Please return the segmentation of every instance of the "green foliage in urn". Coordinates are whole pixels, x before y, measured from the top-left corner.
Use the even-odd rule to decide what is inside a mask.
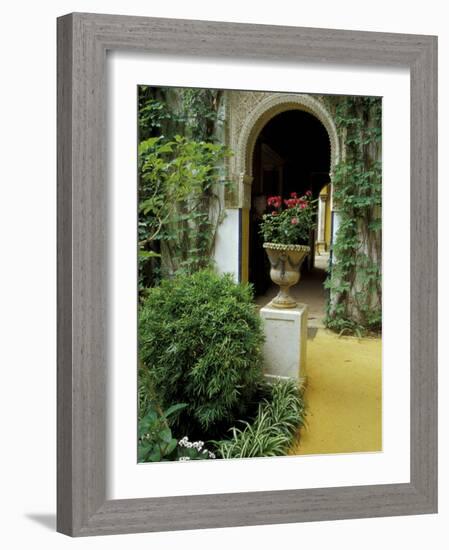
[[[272,385],[271,395],[260,403],[257,415],[252,422],[241,422],[242,428],[232,427],[232,438],[214,442],[216,449],[217,458],[237,458],[260,457],[279,456],[287,454],[297,436],[299,428],[304,425],[306,412],[302,391],[293,380],[279,380]]]
[[[182,426],[183,432],[201,437],[211,436],[215,437],[239,418],[245,418],[249,404],[263,378],[261,349],[263,338],[260,319],[252,301],[252,292],[249,286],[234,283],[230,275],[221,276],[209,270],[202,270],[191,275],[181,274],[161,282],[160,286],[152,288],[140,309],[139,328],[139,348],[143,371],[147,373],[163,408],[175,403],[187,403],[186,409],[181,412],[175,422],[178,427]]]
[[[267,198],[267,206],[271,208],[271,212],[263,215],[263,219],[260,225],[260,231],[266,243],[281,244],[309,244],[310,233],[315,224],[316,211],[315,202],[311,200],[311,190],[304,195],[298,198],[297,193],[291,193],[290,198],[283,200],[281,196],[275,196]]]
[[[326,284],[330,291],[326,323],[328,327],[341,332],[345,331],[360,333],[367,331],[379,331],[381,326],[381,201],[382,197],[381,180],[381,99],[373,97],[346,97],[339,100],[334,107],[336,125],[345,150],[344,158],[335,168],[333,182],[333,199],[340,221],[333,248],[334,262]]]

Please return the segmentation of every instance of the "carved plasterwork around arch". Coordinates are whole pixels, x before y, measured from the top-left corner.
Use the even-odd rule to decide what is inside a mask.
[[[228,92],[229,121],[228,132],[228,144],[235,153],[230,163],[230,174],[237,187],[236,202],[235,206],[242,208],[250,208],[250,203],[254,149],[258,135],[265,125],[275,116],[287,110],[298,109],[314,115],[324,126],[329,137],[331,157],[330,162],[330,171],[331,181],[335,166],[338,162],[340,154],[338,137],[335,125],[331,115],[320,100],[312,96],[304,94],[259,92],[234,92]]]

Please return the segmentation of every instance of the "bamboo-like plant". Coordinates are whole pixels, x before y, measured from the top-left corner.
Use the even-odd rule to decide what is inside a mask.
[[[250,286],[235,283],[230,275],[221,276],[209,270],[203,270],[190,275],[183,274],[161,282],[160,286],[152,288],[140,309],[139,326],[139,347],[142,364],[142,375],[148,376],[158,400],[163,408],[175,403],[188,403],[187,408],[179,414],[177,422],[181,435],[187,434],[205,439],[210,435],[227,428],[239,418],[246,418],[248,408],[253,401],[263,377],[261,348],[263,340],[261,322],[252,299],[252,292]]]

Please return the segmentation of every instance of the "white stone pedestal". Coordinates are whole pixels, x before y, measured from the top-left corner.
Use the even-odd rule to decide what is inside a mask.
[[[306,354],[308,309],[306,304],[298,304],[295,308],[287,309],[272,308],[269,304],[260,310],[265,336],[265,342],[263,350],[266,377],[289,377],[304,382],[306,377]]]

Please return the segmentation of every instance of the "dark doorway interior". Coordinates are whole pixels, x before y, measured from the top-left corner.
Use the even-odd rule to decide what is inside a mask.
[[[259,234],[259,226],[261,218],[266,209],[266,198],[273,195],[280,195],[287,199],[292,192],[302,194],[311,189],[313,198],[317,198],[322,187],[329,182],[330,158],[330,148],[329,137],[324,126],[314,115],[300,110],[290,110],[277,115],[268,122],[259,134],[255,147],[253,158],[253,176],[249,234],[249,281],[254,285],[256,296],[265,294],[271,284],[268,261],[262,246],[262,239]],[[309,270],[313,265],[313,255],[307,266]]]

